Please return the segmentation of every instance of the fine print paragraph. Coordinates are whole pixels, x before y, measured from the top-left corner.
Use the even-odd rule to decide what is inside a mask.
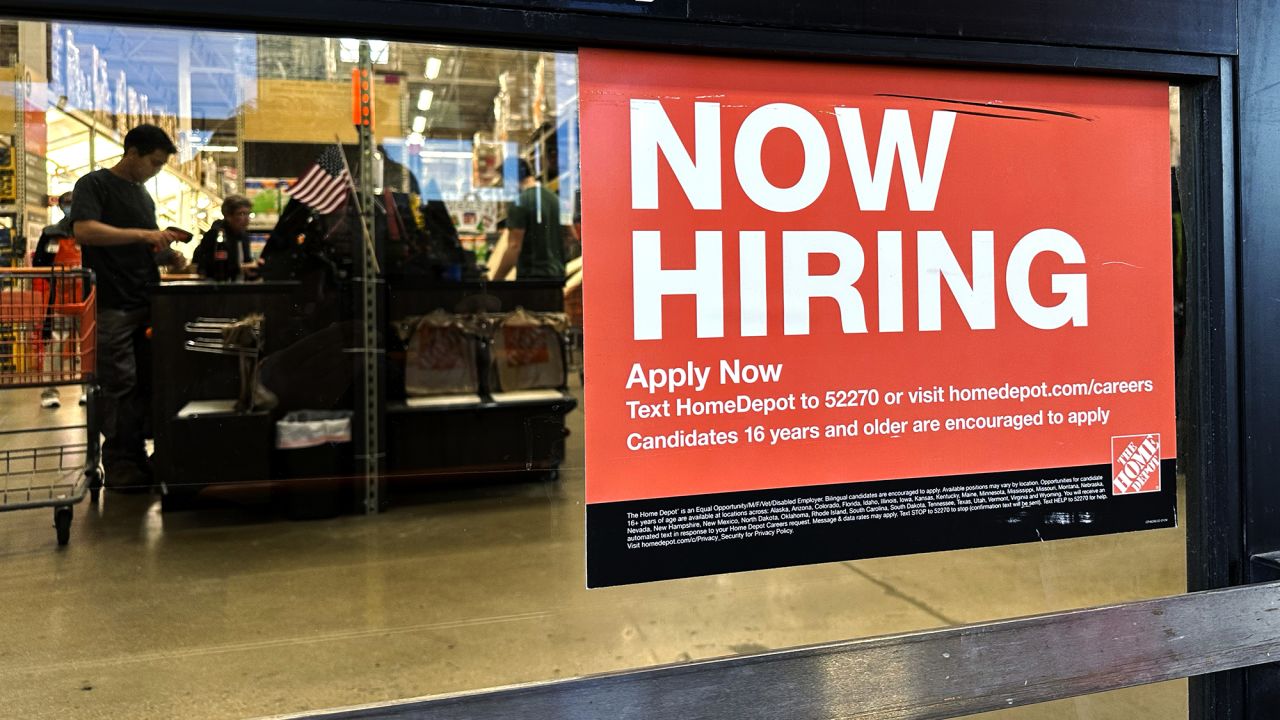
[[[986,483],[891,491],[815,495],[801,498],[756,501],[628,512],[626,522],[626,543],[629,550],[703,543],[716,543],[794,535],[821,526],[920,516],[953,515],[988,510],[1024,509],[1065,503],[1106,500],[1108,496],[1107,480],[1101,474],[1001,483]]]

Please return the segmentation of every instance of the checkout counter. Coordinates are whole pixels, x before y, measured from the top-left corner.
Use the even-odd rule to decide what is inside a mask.
[[[252,281],[244,282],[174,281],[162,283],[153,296],[152,319],[154,469],[166,510],[187,507],[205,490],[230,483],[343,493],[358,483],[335,483],[335,477],[350,474],[351,442],[332,448],[326,461],[302,471],[276,448],[275,424],[289,407],[237,410],[234,402],[241,390],[241,365],[234,357],[190,351],[191,324],[209,318],[237,319],[257,312],[263,317],[260,349],[262,367],[305,388],[298,396],[317,399],[317,410],[352,409],[350,386],[357,356],[351,353],[349,289],[319,294],[313,287],[298,281]],[[525,392],[504,392],[496,385],[487,348],[482,342],[477,356],[479,384],[476,392],[411,397],[405,390],[404,349],[395,325],[440,310],[450,313],[509,313],[517,308],[555,314],[563,311],[562,281],[452,282],[406,276],[386,278],[383,376],[384,402],[380,403],[384,477],[458,476],[466,474],[516,471],[554,477],[564,455],[565,417],[577,404],[565,386]],[[307,385],[308,377],[289,377],[293,358],[316,359],[296,353],[314,339],[346,326],[342,348],[335,341],[326,346],[334,362],[351,372]]]

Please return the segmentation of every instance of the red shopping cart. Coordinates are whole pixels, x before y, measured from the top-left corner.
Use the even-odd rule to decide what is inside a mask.
[[[93,274],[84,268],[0,269],[0,392],[23,389],[75,386],[83,388],[86,399],[82,422],[25,423],[19,407],[10,404],[0,416],[0,512],[52,506],[57,540],[60,547],[69,541],[73,509],[89,492],[96,501],[101,485],[99,434],[96,419],[96,319]],[[7,398],[0,397],[0,407]]]

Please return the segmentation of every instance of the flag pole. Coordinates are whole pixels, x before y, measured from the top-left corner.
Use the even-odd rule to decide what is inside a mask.
[[[335,142],[346,173],[349,189],[360,216],[360,224],[367,253],[372,261],[375,272],[381,273],[380,266],[377,259],[376,251],[370,229],[365,221],[363,209],[358,190],[354,182],[354,178],[349,165],[339,136],[335,133]]]

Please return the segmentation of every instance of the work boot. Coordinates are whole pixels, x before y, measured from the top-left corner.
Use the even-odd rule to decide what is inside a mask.
[[[155,479],[154,466],[152,461],[152,457],[144,454],[138,462],[138,467],[140,471],[151,485],[155,485]]]
[[[150,492],[152,483],[149,475],[135,463],[123,461],[113,463],[104,467],[105,473],[104,485],[108,491],[124,494],[141,494]]]

